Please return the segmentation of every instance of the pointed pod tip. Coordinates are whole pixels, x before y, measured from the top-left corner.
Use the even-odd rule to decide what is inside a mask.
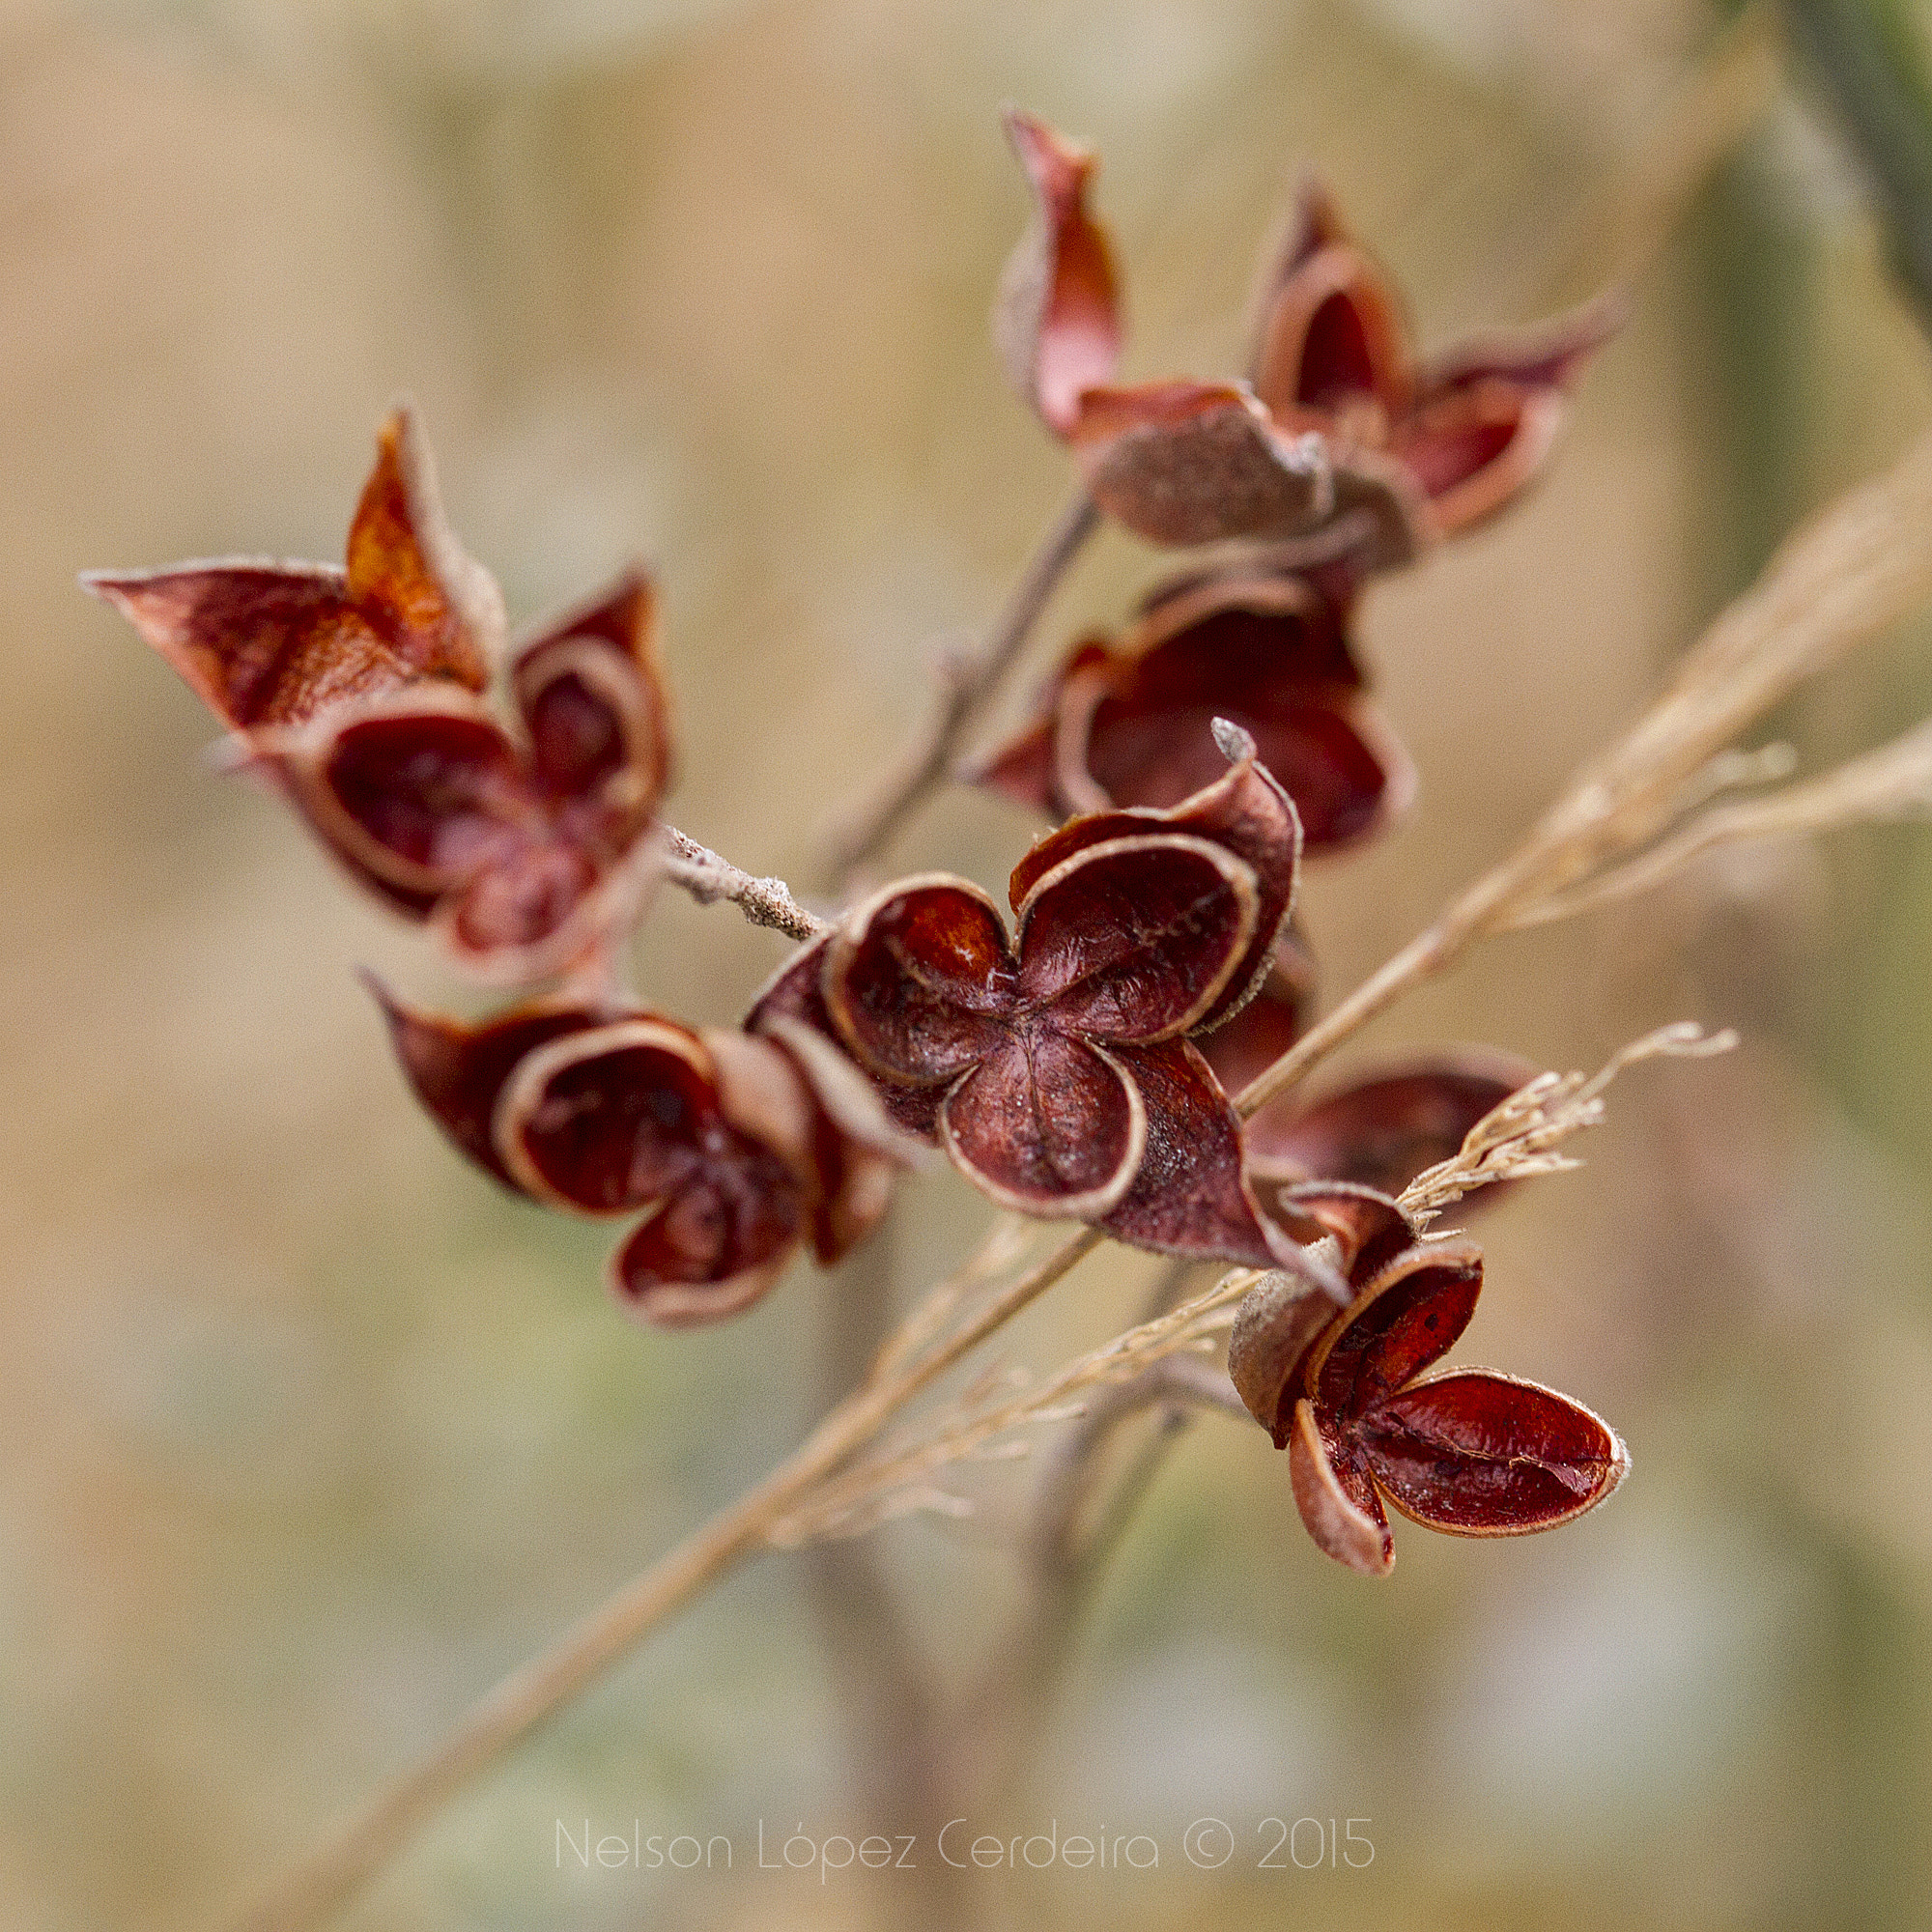
[[[1321,514],[1323,519],[1332,512],[1334,488],[1333,466],[1326,438],[1319,430],[1309,429],[1291,438],[1279,439],[1282,463],[1286,468],[1299,471],[1321,483],[1325,493]]]
[[[283,764],[275,749],[259,743],[245,731],[232,730],[205,748],[201,757],[207,769],[219,776],[250,775],[272,780]]]
[[[440,1108],[424,1085],[440,1043],[446,1045],[453,1037],[450,1024],[409,1007],[370,966],[356,966],[355,974],[376,1004],[383,1017],[393,1052],[417,1094],[432,1114],[440,1118]]]
[[[428,1023],[424,1016],[410,1008],[387,984],[373,968],[361,964],[355,969],[356,976],[381,1011],[398,1055],[407,1066],[412,1064],[408,1048],[412,1036],[420,1033]]]
[[[421,412],[412,392],[400,390],[392,394],[378,433],[381,440],[412,436],[421,433]]]
[[[376,476],[399,473],[405,489],[416,487],[429,459],[421,419],[412,400],[406,395],[393,397],[376,431]]]
[[[403,1010],[400,1001],[395,997],[375,969],[365,965],[358,965],[354,969],[355,976],[387,1016],[393,1018]]]
[[[1013,100],[1009,99],[1002,102],[999,111],[1002,125],[1010,141],[1023,152],[1031,148],[1061,145],[1055,132],[1047,123]]]
[[[1258,746],[1253,734],[1233,720],[1217,716],[1212,720],[1211,729],[1217,747],[1232,765],[1253,761],[1258,756]]]
[[[145,607],[166,594],[173,586],[170,581],[181,578],[199,566],[188,564],[151,569],[93,569],[76,572],[77,587],[116,609],[146,636],[143,620]]]
[[[1009,101],[1002,105],[1001,120],[1009,143],[1022,165],[1038,189],[1048,197],[1079,186],[1091,172],[1096,159],[1094,149],[1065,136],[1048,122]]]
[[[1013,101],[1002,102],[1000,114],[1003,128],[1015,155],[1030,172],[1034,171],[1036,156],[1051,144],[1051,131],[1045,124]]]

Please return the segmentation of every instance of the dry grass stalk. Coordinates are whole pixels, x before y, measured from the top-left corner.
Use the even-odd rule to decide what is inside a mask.
[[[1570,892],[1557,894],[1523,908],[1510,922],[1517,926],[1529,926],[1574,917],[1662,885],[1706,851],[1730,843],[1785,836],[1812,835],[1852,825],[1922,818],[1932,815],[1932,719],[1885,747],[1853,759],[1823,776],[1760,796],[1717,806],[1679,825],[1633,860]]]
[[[1501,1102],[1470,1129],[1457,1154],[1417,1176],[1399,1197],[1399,1204],[1418,1227],[1424,1227],[1461,1197],[1491,1184],[1574,1169],[1583,1163],[1556,1150],[1576,1133],[1601,1123],[1605,1116],[1604,1093],[1627,1066],[1660,1057],[1703,1058],[1734,1049],[1739,1037],[1728,1029],[1710,1036],[1693,1023],[1682,1022],[1661,1029],[1622,1048],[1593,1076],[1546,1072]]]
[[[1681,664],[1662,695],[1625,736],[1581,771],[1513,859],[1466,897],[1464,914],[1492,930],[1534,897],[1549,895],[1659,835],[1697,795],[1700,771],[1792,691],[1932,595],[1932,439],[1923,439],[1888,473],[1849,493],[1785,542],[1755,584],[1722,612]]]
[[[1444,969],[1477,939],[1522,923],[1534,908],[1585,885],[1618,860],[1648,845],[1710,795],[1715,778],[1739,768],[1725,759],[1737,738],[1792,691],[1932,595],[1932,437],[1915,444],[1891,470],[1849,493],[1786,540],[1757,582],[1717,618],[1653,704],[1618,741],[1584,765],[1514,853],[1464,892],[1422,933],[1243,1090],[1236,1103],[1245,1118],[1299,1081],[1321,1059],[1416,982]]]
[[[1087,1393],[1136,1383],[1177,1352],[1203,1348],[1232,1321],[1232,1309],[1265,1274],[1261,1269],[1228,1271],[1212,1288],[1071,1361],[1037,1384],[1027,1383],[1015,1394],[1002,1394],[999,1384],[1014,1381],[1011,1372],[982,1378],[923,1428],[858,1463],[823,1487],[805,1508],[772,1525],[770,1541],[790,1548],[826,1537],[857,1534],[881,1522],[940,1503],[949,1513],[959,1514],[960,1504],[932,1484],[939,1471],[968,1460],[984,1460],[991,1445],[1024,1428],[1085,1417]],[[1027,1443],[1017,1441],[999,1450],[1000,1457],[1026,1454]],[[1161,1392],[1182,1395],[1182,1383]]]

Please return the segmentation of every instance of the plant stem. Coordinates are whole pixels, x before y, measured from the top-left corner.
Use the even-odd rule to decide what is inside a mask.
[[[458,1790],[591,1685],[653,1628],[764,1545],[767,1530],[935,1379],[1101,1244],[1099,1231],[1085,1228],[1016,1279],[967,1322],[894,1375],[861,1386],[822,1421],[803,1445],[753,1489],[589,1614],[550,1650],[502,1681],[431,1755],[397,1779],[329,1842],[234,1924],[237,1932],[312,1932],[360,1889]]]
[[[800,906],[786,884],[781,878],[750,874],[668,824],[661,828],[666,876],[703,906],[725,899],[737,905],[752,923],[780,931],[802,943],[823,931],[826,923]]]
[[[972,661],[944,670],[944,687],[932,716],[872,795],[842,813],[830,835],[830,870],[842,885],[884,847],[902,823],[950,774],[962,741],[1018,657],[1057,585],[1100,519],[1097,507],[1083,490],[1063,509],[1016,583],[1000,617]]]
[[[1090,1226],[1069,1236],[962,1323],[903,1366],[863,1384],[827,1415],[803,1445],[755,1487],[606,1602],[546,1653],[501,1682],[433,1754],[393,1783],[333,1839],[235,1925],[237,1932],[312,1932],[371,1879],[459,1789],[585,1690],[651,1630],[765,1544],[768,1533],[919,1394],[1103,1243],[1102,1232]],[[1249,1116],[1413,984],[1443,967],[1471,934],[1452,945],[1446,917],[1391,960],[1242,1092],[1236,1104]]]

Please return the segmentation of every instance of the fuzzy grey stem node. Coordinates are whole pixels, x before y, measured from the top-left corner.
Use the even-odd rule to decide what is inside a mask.
[[[702,906],[727,900],[737,905],[752,923],[773,929],[804,943],[825,930],[826,923],[800,906],[783,879],[752,875],[675,828],[665,825],[663,833],[667,876]]]

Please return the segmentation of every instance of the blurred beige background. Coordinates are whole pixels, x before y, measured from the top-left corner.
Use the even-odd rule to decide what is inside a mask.
[[[750,867],[805,878],[827,812],[920,711],[932,640],[985,617],[1067,486],[1063,458],[1005,391],[985,338],[986,299],[1025,206],[995,115],[1010,97],[1094,142],[1127,276],[1135,375],[1229,367],[1257,254],[1307,160],[1406,284],[1426,340],[1522,314],[1576,213],[1615,195],[1714,23],[1686,0],[554,0],[11,1],[0,23],[0,1926],[186,1926],[304,1847],[498,1675],[781,1455],[819,1406],[819,1318],[842,1287],[803,1269],[744,1321],[682,1338],[636,1330],[597,1286],[608,1233],[512,1205],[458,1161],[407,1101],[352,966],[373,962],[425,1000],[460,997],[415,940],[361,906],[268,799],[202,764],[210,721],[72,573],[234,550],[333,558],[389,395],[422,402],[457,525],[527,618],[640,554],[661,575],[685,753],[675,821]],[[1520,1546],[1404,1534],[1395,1577],[1371,1586],[1316,1554],[1261,1435],[1205,1420],[1166,1465],[1105,1579],[1065,1680],[1028,1713],[1027,1782],[1000,1796],[1021,1828],[1151,1834],[1157,1871],[989,1874],[973,1905],[986,1924],[1906,1928],[1932,1919],[1932,844],[1899,829],[1734,856],[1621,913],[1493,946],[1364,1043],[1487,1038],[1565,1068],[1680,1016],[1746,1031],[1734,1059],[1632,1075],[1580,1173],[1541,1183],[1485,1223],[1492,1282],[1466,1353],[1571,1389],[1623,1428],[1635,1474],[1602,1516]],[[1855,171],[1823,119],[1784,95],[1635,282],[1635,320],[1590,376],[1551,479],[1517,515],[1370,596],[1364,638],[1424,785],[1406,826],[1311,883],[1310,923],[1333,995],[1406,938],[1617,724],[1795,516],[1895,453],[1932,415],[1925,343],[1889,285]],[[363,1928],[862,1925],[903,1902],[868,1886],[755,1870],[753,1841],[867,1824],[867,1740],[792,1558],[733,1578],[461,1803],[349,1920]],[[978,1474],[975,1520],[888,1530],[876,1554],[942,1686],[975,1682],[1018,1591],[1009,1544],[1029,1472]],[[781,954],[774,937],[677,900],[656,910],[637,954],[644,994],[690,1018],[727,1021]],[[1778,722],[1811,764],[1870,744],[1929,708],[1932,631],[1885,641]],[[1000,880],[1032,828],[991,802],[952,795],[923,815],[898,857]],[[731,1837],[730,1872],[559,1869],[554,1824]],[[1065,1283],[1015,1338],[1041,1364],[1111,1331],[1150,1265],[1117,1256]],[[916,1186],[892,1251],[907,1293],[967,1250],[981,1211],[944,1173]],[[1256,1871],[1265,1818],[1370,1818],[1367,1871]],[[1119,611],[1159,561],[1111,533],[1081,563],[1039,643]],[[1180,1833],[1203,1814],[1230,1821],[1240,1854],[1219,1874],[1187,1865]]]

